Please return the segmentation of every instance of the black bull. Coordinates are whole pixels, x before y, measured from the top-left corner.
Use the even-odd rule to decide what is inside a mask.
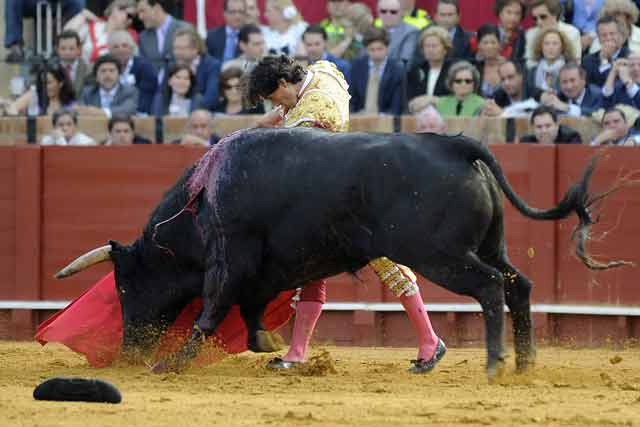
[[[385,256],[403,264],[450,291],[477,299],[484,313],[489,374],[493,375],[503,362],[503,314],[505,302],[512,314],[517,368],[524,369],[535,359],[530,311],[531,282],[509,262],[504,237],[502,194],[525,216],[538,220],[563,219],[575,212],[579,218],[577,254],[589,268],[611,268],[625,262],[598,263],[588,256],[584,248],[592,222],[588,208],[608,193],[591,197],[587,187],[596,162],[590,163],[580,181],[572,186],[558,205],[545,211],[530,207],[513,192],[493,154],[480,143],[462,136],[447,137],[430,134],[338,134],[309,129],[248,130],[212,149],[213,166],[191,168],[157,206],[141,237],[128,247],[111,242],[110,257],[115,265],[116,281],[123,312],[125,350],[152,346],[162,331],[194,297],[203,296],[204,307],[194,327],[192,338],[174,358],[161,361],[156,370],[179,369],[196,354],[203,336],[212,334],[234,304],[238,304],[249,332],[249,348],[255,351],[271,351],[272,347],[260,319],[267,303],[283,290],[300,287],[309,282],[346,271],[355,272],[377,257]]]

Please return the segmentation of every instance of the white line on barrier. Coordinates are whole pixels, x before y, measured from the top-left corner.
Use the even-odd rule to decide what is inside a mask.
[[[635,316],[640,316],[640,307],[626,306],[574,305],[560,304],[532,304],[531,310],[534,313],[592,315]],[[404,311],[400,303],[335,302],[324,304],[323,311],[363,311],[386,312],[397,312]],[[58,310],[66,307],[70,301],[14,301],[0,300],[0,310]],[[428,312],[481,313],[480,304],[469,303],[434,303],[425,305]]]

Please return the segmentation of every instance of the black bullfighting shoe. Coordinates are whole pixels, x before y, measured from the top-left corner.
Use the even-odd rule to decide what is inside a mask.
[[[291,361],[286,361],[280,358],[274,358],[267,364],[267,368],[277,370],[287,370],[295,368],[301,365],[303,362]]]
[[[442,358],[445,354],[447,349],[444,342],[440,338],[435,351],[431,359],[427,360],[423,359],[413,360],[411,361],[412,365],[408,370],[408,372],[418,374],[426,373],[431,371]]]
[[[35,388],[33,395],[36,400],[69,401],[103,402],[108,403],[120,403],[123,398],[115,386],[105,381],[97,379],[69,378],[56,377],[46,380]]]

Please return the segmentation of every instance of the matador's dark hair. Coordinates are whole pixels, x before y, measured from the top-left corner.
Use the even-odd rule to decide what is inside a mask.
[[[256,105],[275,91],[278,87],[278,82],[282,79],[290,83],[297,83],[303,80],[305,76],[305,72],[302,66],[296,63],[294,59],[284,55],[278,56],[266,56],[256,65],[246,79],[244,86],[245,97],[250,105]]]

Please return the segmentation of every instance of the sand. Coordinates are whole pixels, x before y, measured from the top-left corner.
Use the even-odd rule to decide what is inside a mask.
[[[153,375],[143,367],[90,368],[82,357],[59,345],[40,346],[34,343],[0,342],[0,426],[196,426],[413,426],[417,425],[566,426],[640,426],[640,348],[610,349],[577,349],[554,347],[539,348],[537,368],[524,375],[513,374],[513,356],[509,357],[507,374],[496,384],[489,385],[484,372],[485,354],[483,349],[450,349],[433,373],[418,376],[406,373],[408,362],[414,355],[414,349],[331,347],[315,347],[312,353],[314,358],[309,367],[295,374],[268,371],[263,367],[272,356],[245,354],[228,358],[205,368],[193,368],[182,374]],[[106,379],[116,385],[123,393],[123,403],[115,405],[107,404],[34,401],[32,390],[40,382],[52,376],[80,376]]]

